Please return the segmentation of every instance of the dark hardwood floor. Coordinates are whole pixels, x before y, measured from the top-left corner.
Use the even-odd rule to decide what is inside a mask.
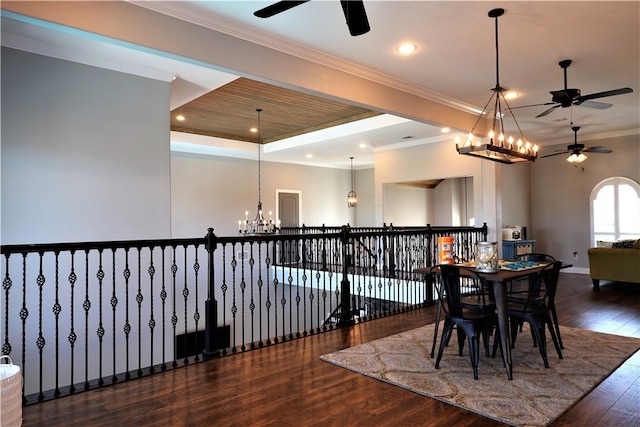
[[[349,371],[319,360],[320,355],[434,322],[435,308],[429,307],[418,310],[241,354],[229,356],[152,376],[27,407],[23,410],[24,426],[197,426],[217,423],[233,426],[309,426],[495,426],[499,423],[443,403]],[[589,276],[561,273],[557,303],[561,325],[640,338],[640,285],[604,283],[599,293],[593,292]],[[640,426],[638,411],[640,399],[640,350],[608,378],[555,422],[553,426],[569,427]]]

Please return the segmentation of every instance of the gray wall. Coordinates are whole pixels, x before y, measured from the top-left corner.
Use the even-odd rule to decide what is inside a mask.
[[[2,48],[2,244],[196,237],[204,235],[208,227],[214,227],[217,235],[236,235],[238,221],[247,209],[254,216],[257,202],[257,161],[169,152],[169,83],[148,79],[9,49]],[[345,206],[350,184],[349,170],[311,167],[262,162],[262,199],[265,211],[275,210],[276,189],[301,190],[301,222],[309,225],[354,223],[356,213]],[[367,221],[367,206],[373,206],[373,169],[356,173],[360,201],[358,207]]]
[[[384,209],[383,222],[388,225],[403,226],[424,225],[428,223],[427,212],[427,192],[424,188],[414,187],[392,183],[383,184],[383,203]]]
[[[498,214],[501,219],[502,228],[508,225],[514,225],[529,226],[531,223],[531,215],[529,202],[530,198],[530,178],[531,164],[527,163],[524,164],[502,165],[500,169],[500,177],[499,181],[501,186],[499,205],[500,209]],[[541,159],[540,162],[547,161]]]
[[[371,169],[356,170],[355,176],[356,178],[356,190],[358,197],[358,205],[355,209],[355,221],[351,224],[360,227],[372,227],[376,225],[375,220],[375,172],[374,168],[369,168]]]
[[[169,84],[10,49],[2,47],[2,85],[1,238],[3,244],[22,243],[161,238],[170,237],[170,162],[169,139]]]
[[[590,246],[590,220],[589,201],[590,193],[596,185],[605,179],[615,176],[622,176],[640,182],[640,136],[633,135],[583,142],[587,146],[603,145],[613,150],[612,154],[588,154],[588,158],[581,166],[575,167],[568,163],[565,154],[537,160],[531,167],[531,226],[529,230],[529,237],[537,240],[537,250],[549,253],[572,264],[578,268],[588,268],[587,250]],[[566,148],[566,144],[556,146],[544,146],[545,152]],[[573,256],[573,251],[577,252],[577,260]]]
[[[172,236],[178,238],[204,235],[208,227],[213,227],[216,235],[221,236],[237,235],[238,231],[238,220],[243,219],[248,209],[250,218],[254,218],[257,207],[257,161],[231,158],[180,153],[171,153],[171,190]],[[270,209],[276,215],[276,190],[295,190],[301,193],[300,223],[307,225],[342,225],[349,222],[353,225],[352,212],[347,206],[347,195],[350,189],[350,170],[311,167],[263,161],[261,165],[261,199],[265,216]],[[359,203],[357,209],[362,209],[361,204],[365,199],[364,194],[358,193]]]

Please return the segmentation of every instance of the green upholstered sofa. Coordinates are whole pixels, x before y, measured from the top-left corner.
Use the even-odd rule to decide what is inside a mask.
[[[590,276],[592,280],[595,292],[599,290],[599,280],[605,280],[636,283],[640,284],[640,239],[635,241],[631,248],[608,247],[596,247],[588,249],[588,253],[590,272]]]

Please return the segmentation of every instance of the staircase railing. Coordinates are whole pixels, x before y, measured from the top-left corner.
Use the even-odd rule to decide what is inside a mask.
[[[15,245],[2,245],[1,351],[22,367],[24,404],[29,404],[125,381],[216,357],[247,351],[421,307],[433,301],[433,292],[413,270],[437,263],[437,235],[453,235],[456,239],[454,249],[459,259],[470,259],[476,242],[486,239],[486,225],[482,227],[387,227],[362,229],[348,227],[306,227],[270,235],[217,237],[211,228],[203,238]]]

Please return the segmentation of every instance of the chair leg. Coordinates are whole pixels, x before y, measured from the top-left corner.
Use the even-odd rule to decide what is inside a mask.
[[[438,299],[436,315],[434,334],[431,352],[430,355],[431,358],[434,358],[435,349],[437,344],[437,341],[439,325],[441,319],[442,307],[442,303],[440,299]]]
[[[482,332],[483,346],[484,344],[485,353],[486,357],[490,357],[490,350],[489,346],[490,338],[490,332],[488,329],[484,329]]]
[[[437,356],[435,363],[435,368],[439,370],[439,365],[442,358],[443,352],[447,342],[448,342],[448,337],[452,334],[453,324],[446,319],[445,318],[445,323],[443,328],[443,332],[440,340],[440,344]]]
[[[478,380],[478,374],[479,352],[479,338],[477,334],[468,334],[468,339],[470,350],[470,355],[473,373],[474,380]]]
[[[560,331],[559,324],[555,307],[555,305],[553,305],[550,310],[552,315],[554,325],[556,334],[558,339],[559,345],[561,349],[565,349],[564,348],[561,337]]]
[[[553,323],[550,318],[547,323],[548,328],[554,344],[554,346],[558,354],[559,358],[559,359],[563,359],[563,356],[561,350],[561,341],[559,340],[559,336],[556,336],[556,334]]]
[[[505,364],[503,354],[504,356],[504,351],[502,347],[501,336],[498,328],[496,326],[495,332],[493,349],[492,358],[496,357],[498,347],[499,347],[501,352],[501,356],[503,360],[503,365]]]
[[[515,344],[518,331],[518,325],[520,321],[518,320],[511,319],[510,325],[511,327],[511,348],[513,349],[515,348]]]
[[[467,335],[463,328],[459,327],[457,327],[458,348],[459,352],[459,356],[462,356],[464,347],[465,339]]]
[[[545,368],[549,368],[547,353],[545,331],[545,325],[543,324],[537,325],[539,324],[534,324],[530,323],[530,327],[532,331],[535,336],[535,341],[537,341],[540,354],[543,360],[544,366]]]

